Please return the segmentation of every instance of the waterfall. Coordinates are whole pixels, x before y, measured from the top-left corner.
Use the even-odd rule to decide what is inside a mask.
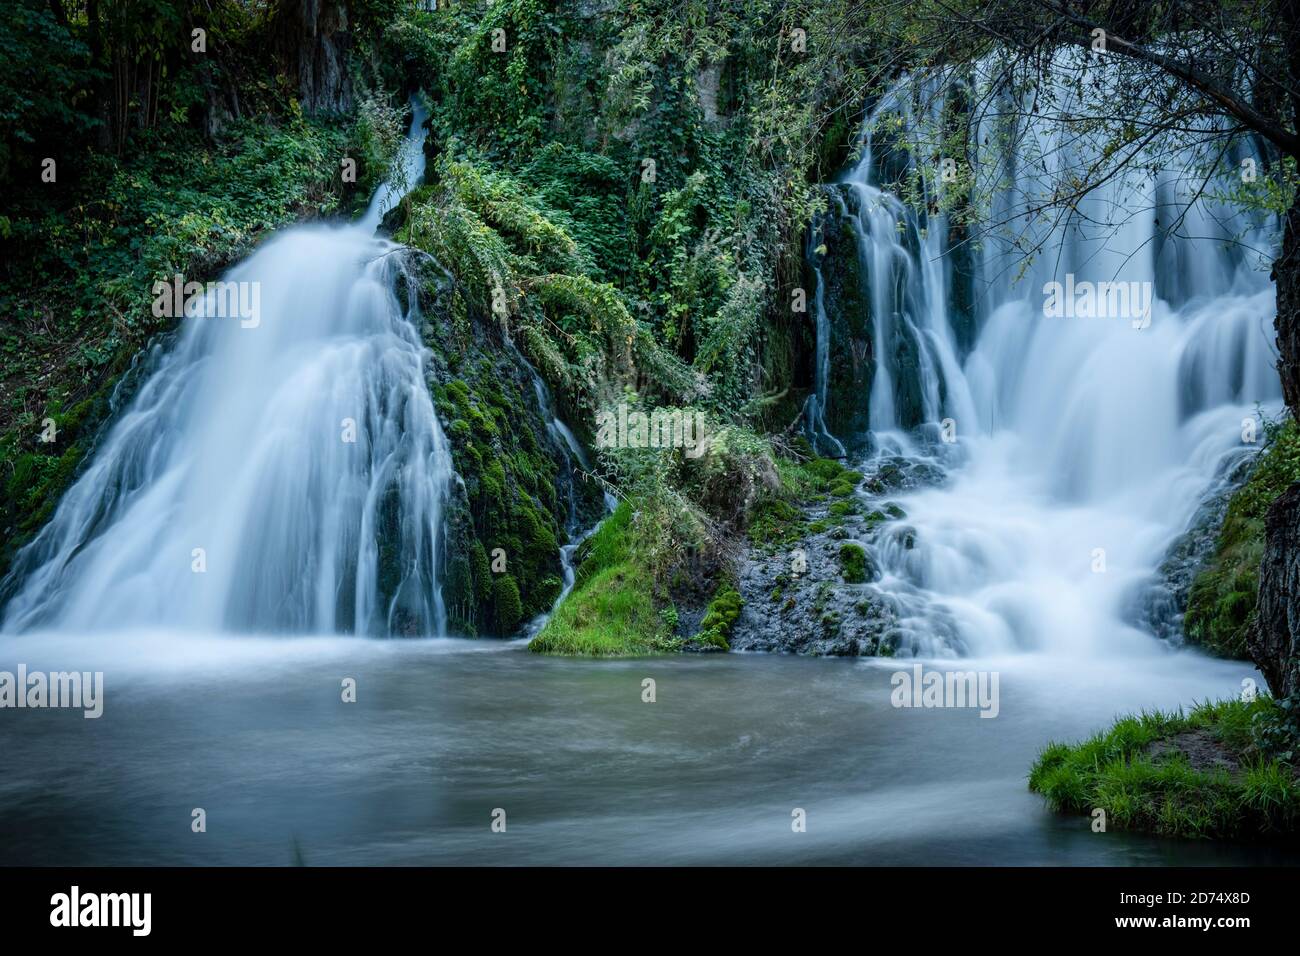
[[[827,422],[826,413],[828,401],[830,372],[830,319],[826,303],[825,282],[820,263],[821,254],[817,246],[806,251],[806,256],[813,264],[814,281],[813,308],[815,331],[814,389],[805,402],[804,411],[809,439],[815,447],[837,458],[845,457],[847,452],[843,443],[831,433]],[[821,232],[815,228],[810,233],[810,246]]]
[[[549,611],[538,615],[523,628],[522,636],[529,639],[538,634],[549,618],[573,589],[576,583],[576,566],[574,560],[577,550],[599,527],[604,517],[584,529],[580,528],[581,518],[577,483],[591,473],[591,465],[580,442],[558,413],[552,393],[536,369],[508,338],[506,343],[532,382],[539,410],[552,443],[562,458],[566,477],[564,488],[567,502],[566,530],[569,540],[559,548],[562,574],[562,586]],[[605,515],[611,514],[617,506],[617,500],[605,489],[603,497]]]
[[[453,468],[425,379],[427,351],[402,300],[413,302],[398,245],[375,236],[380,217],[423,175],[423,117],[417,106],[394,180],[379,188],[364,217],[351,225],[301,225],[277,233],[204,295],[188,300],[178,337],[117,419],[45,528],[16,560],[2,627],[10,631],[50,628],[82,631],[142,625],[180,630],[442,634],[446,618],[439,587],[444,502]]]
[[[825,303],[834,350],[846,351],[854,321],[869,329],[870,357],[856,393],[842,386],[819,398],[820,407],[865,409],[870,432],[858,445],[867,474],[904,459],[951,468],[940,486],[890,488],[906,515],[861,536],[880,564],[881,577],[873,586],[897,615],[893,643],[899,654],[992,654],[1037,650],[1066,654],[1151,651],[1160,647],[1125,612],[1218,477],[1255,450],[1246,421],[1281,408],[1270,340],[1275,301],[1267,264],[1277,242],[1277,223],[1217,198],[1230,190],[1243,153],[1230,155],[1204,191],[1189,173],[1206,167],[1206,157],[1187,143],[1161,142],[1140,162],[1079,200],[1074,216],[1041,215],[1036,209],[1065,172],[1096,160],[1103,144],[1007,95],[989,97],[966,158],[992,198],[977,236],[960,235],[934,201],[943,188],[935,128],[944,105],[937,82],[908,79],[877,103],[865,122],[859,160],[829,190],[828,226],[854,238],[831,249],[819,270],[843,269],[865,293],[853,301]],[[1105,90],[1075,90],[1044,75],[1063,113]],[[961,301],[954,271],[959,255],[971,266],[973,301]],[[1062,52],[1055,65],[1070,68],[1079,54]]]

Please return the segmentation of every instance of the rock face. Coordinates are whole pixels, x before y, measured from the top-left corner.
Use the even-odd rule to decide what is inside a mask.
[[[555,425],[548,392],[522,354],[504,338],[499,322],[467,305],[440,267],[426,256],[412,256],[408,295],[417,297],[423,337],[430,349],[428,383],[446,435],[459,479],[448,503],[446,561],[443,591],[450,631],[457,634],[509,636],[537,615],[550,610],[564,583],[559,549],[596,521],[604,508],[599,488],[576,477],[574,457]]]
[[[1289,696],[1300,689],[1300,482],[1293,485],[1271,505],[1266,521],[1267,544],[1260,571],[1260,581],[1256,623],[1249,640],[1250,654],[1265,677],[1273,694],[1278,698]]]
[[[906,620],[908,612],[893,595],[874,586],[881,576],[878,554],[911,550],[915,545],[916,530],[908,523],[905,511],[889,496],[946,481],[946,472],[938,464],[885,455],[863,466],[866,472],[853,494],[832,494],[830,500],[808,504],[806,522],[796,539],[779,548],[752,548],[740,561],[737,586],[745,602],[729,638],[732,650],[794,653],[821,656],[909,656],[921,651]],[[959,634],[941,608],[928,608],[926,629],[953,649],[961,651]]]
[[[1277,697],[1293,695],[1300,684],[1300,546],[1300,485],[1293,485],[1271,505],[1266,521],[1266,551],[1261,565],[1255,627],[1249,636],[1249,652]],[[1285,400],[1293,415],[1300,415],[1300,205],[1293,205],[1286,215],[1282,252],[1274,263],[1272,275],[1276,286],[1277,310],[1275,321],[1278,367]]]
[[[822,307],[826,310],[829,324],[827,396],[827,428],[851,447],[860,448],[866,445],[869,422],[867,403],[860,398],[870,393],[875,367],[868,291],[859,255],[857,235],[849,214],[840,215],[832,197],[832,211],[819,221],[820,245],[810,255],[808,285],[813,289],[821,282]],[[844,191],[844,203],[856,203],[856,195],[851,191]]]
[[[888,633],[896,618],[891,607],[870,582],[879,578],[878,570],[867,552],[865,583],[846,582],[839,556],[842,544],[863,539],[864,524],[856,520],[809,534],[789,550],[766,554],[754,552],[744,559],[738,585],[745,603],[731,631],[731,650],[763,651],[829,656],[867,656],[890,652]]]

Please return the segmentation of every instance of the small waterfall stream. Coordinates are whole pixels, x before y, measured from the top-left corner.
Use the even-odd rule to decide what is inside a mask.
[[[423,117],[418,107],[400,158],[405,172],[378,190],[363,218],[349,225],[302,225],[279,232],[222,278],[252,308],[231,316],[213,292],[188,302],[178,340],[140,387],[46,527],[15,563],[20,587],[5,610],[4,630],[164,627],[182,630],[441,635],[446,619],[439,584],[444,506],[452,459],[425,381],[426,350],[396,293],[404,277],[399,245],[374,236],[381,217],[423,175]]]

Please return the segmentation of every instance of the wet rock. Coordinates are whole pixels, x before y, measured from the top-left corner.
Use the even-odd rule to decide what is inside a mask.
[[[788,549],[769,554],[754,549],[741,558],[738,586],[745,603],[729,638],[733,650],[765,651],[830,656],[857,656],[890,653],[892,646],[887,636],[896,621],[891,605],[869,582],[879,579],[880,571],[868,545],[876,530],[858,515],[833,516],[824,508],[810,510],[808,532]],[[861,546],[863,584],[846,581],[841,550],[856,544]]]
[[[864,467],[865,478],[861,487],[868,494],[880,496],[931,486],[940,486],[946,482],[946,473],[942,467],[928,461],[907,459],[900,456],[889,456],[877,460]]]
[[[1184,639],[1183,621],[1192,584],[1213,554],[1231,497],[1248,477],[1255,456],[1248,455],[1229,463],[1197,509],[1186,530],[1171,543],[1153,578],[1139,587],[1130,601],[1129,619],[1136,625],[1170,642],[1181,643]]]

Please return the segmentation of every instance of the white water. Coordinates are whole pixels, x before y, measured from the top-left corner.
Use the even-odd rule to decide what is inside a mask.
[[[1197,158],[1184,150],[1162,172],[1120,175],[1085,199],[1071,224],[1026,214],[1065,170],[1095,156],[1096,142],[1070,139],[1061,123],[1035,119],[1017,150],[979,149],[977,177],[1009,183],[997,191],[990,217],[1006,227],[984,233],[975,346],[961,356],[951,319],[952,275],[948,222],[940,215],[926,221],[880,185],[881,165],[899,160],[873,141],[872,131],[885,114],[900,114],[909,133],[921,124],[903,86],[869,120],[861,159],[833,195],[859,236],[859,254],[870,285],[874,354],[880,359],[868,397],[874,450],[960,463],[946,484],[898,498],[908,516],[885,529],[880,586],[900,612],[900,651],[926,655],[999,654],[1030,650],[1068,656],[1152,653],[1164,647],[1128,623],[1128,608],[1223,467],[1259,446],[1243,442],[1243,420],[1255,417],[1257,402],[1274,412],[1281,394],[1270,349],[1274,298],[1265,260],[1276,239],[1269,226],[1204,197],[1190,204],[1197,183],[1178,180]],[[1150,327],[1136,329],[1128,317],[1050,318],[1043,315],[1044,285],[1069,273],[1077,280],[1150,282],[1155,298]],[[903,369],[889,360],[902,342],[920,356],[914,384],[921,408],[903,408]],[[934,440],[943,419],[956,429],[956,447]],[[979,130],[980,144],[997,143],[995,114]],[[931,197],[941,186],[937,176],[913,166]],[[1025,245],[1042,249],[1026,266]],[[1168,229],[1185,212],[1178,239]]]
[[[374,236],[380,218],[423,173],[422,118],[418,109],[402,154],[407,173],[379,190],[362,220],[345,226],[300,226],[280,232],[223,278],[260,291],[258,322],[216,316],[211,303],[188,312],[173,348],[161,357],[44,530],[16,561],[21,587],[6,608],[3,629],[18,632],[38,627],[83,631],[135,627],[195,631],[266,631],[442,634],[446,620],[438,584],[444,500],[453,465],[425,380],[426,350],[395,292],[403,277],[398,246]]]

